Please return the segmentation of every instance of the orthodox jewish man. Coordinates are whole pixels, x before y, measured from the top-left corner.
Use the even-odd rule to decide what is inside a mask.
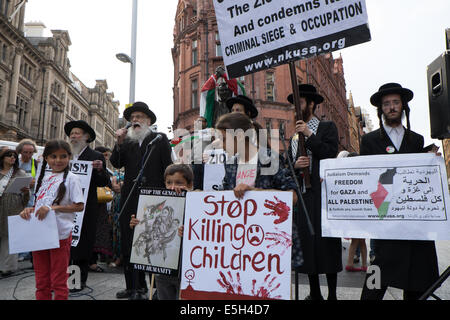
[[[165,168],[172,163],[171,154],[171,146],[165,134],[153,132],[150,128],[156,121],[156,115],[149,109],[148,105],[142,102],[135,102],[132,106],[125,109],[124,114],[124,118],[132,125],[128,128],[123,128],[116,131],[117,142],[113,150],[110,161],[115,168],[125,168],[124,184],[121,190],[121,207],[122,213],[119,219],[122,243],[121,242],[124,261],[124,272],[126,289],[118,292],[115,296],[120,299],[127,298],[133,300],[145,299],[145,294],[147,290],[145,279],[145,273],[142,271],[134,271],[130,260],[133,236],[133,231],[129,226],[131,215],[136,214],[139,196],[138,187],[142,187],[165,188],[164,177]],[[130,194],[134,183],[149,154],[150,154],[146,167],[144,169],[142,179],[131,196]],[[159,134],[160,140],[155,142],[153,146],[148,146]],[[130,198],[125,208],[122,208],[128,196]]]
[[[342,270],[342,264],[341,239],[322,237],[321,232],[321,185],[319,173],[319,163],[321,159],[335,158],[338,151],[338,132],[335,123],[331,121],[319,120],[314,113],[317,106],[325,100],[319,93],[314,86],[309,84],[300,84],[299,89],[302,120],[296,121],[296,134],[291,139],[288,151],[295,169],[302,191],[302,195],[315,235],[310,234],[305,214],[302,209],[296,212],[298,216],[296,219],[304,262],[300,267],[295,268],[296,272],[308,274],[310,293],[305,300],[323,300],[320,289],[319,280],[319,274],[326,274],[328,287],[328,300],[336,300],[337,278],[337,273]],[[298,148],[298,142],[300,133],[304,136],[307,155],[303,156]],[[309,169],[311,188],[305,188],[302,176],[304,168]],[[286,98],[290,103],[294,105],[293,93]]]
[[[390,240],[373,239],[375,259],[372,263],[380,268],[381,284],[381,289],[368,289],[366,278],[361,296],[362,300],[382,300],[388,286],[404,289],[404,300],[416,300],[438,279],[438,268],[436,251],[434,241]],[[362,136],[360,155],[419,153],[424,152],[424,137],[410,130],[410,108],[408,104],[413,98],[413,92],[397,83],[388,83],[381,86],[377,92],[370,99],[371,104],[377,107],[380,128]],[[402,117],[406,117],[407,125],[406,129],[402,123]]]
[[[102,187],[107,185],[109,181],[109,177],[106,170],[106,165],[104,157],[101,153],[94,150],[89,147],[89,143],[93,142],[96,138],[95,131],[90,127],[88,123],[82,120],[72,121],[65,124],[64,129],[65,133],[69,138],[72,150],[72,160],[88,161],[92,161],[92,167],[93,167],[88,195],[83,218],[79,241],[77,246],[71,248],[71,259],[72,263],[80,267],[81,275],[81,288],[77,289],[71,289],[71,293],[84,289],[88,277],[89,263],[96,237],[96,230],[98,214],[97,187]]]
[[[226,101],[226,105],[228,108],[230,112],[238,112],[246,114],[249,118],[253,120],[254,119],[258,116],[258,111],[254,104],[252,100],[246,96],[242,95],[238,95],[238,96],[228,98]]]

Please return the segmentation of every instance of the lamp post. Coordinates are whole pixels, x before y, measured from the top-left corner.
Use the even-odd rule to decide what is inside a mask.
[[[133,0],[132,17],[131,45],[131,57],[124,53],[120,53],[116,54],[116,58],[122,62],[126,63],[130,63],[130,81],[129,100],[129,104],[135,103],[135,93],[136,71],[136,53],[137,31],[137,10],[138,0]]]

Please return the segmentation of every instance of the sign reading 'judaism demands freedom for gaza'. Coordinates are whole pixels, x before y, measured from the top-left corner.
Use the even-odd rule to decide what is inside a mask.
[[[321,160],[320,165],[320,175],[324,180],[322,184],[322,236],[329,237],[369,238],[376,239],[421,240],[450,240],[450,221],[448,215],[450,202],[445,163],[443,158],[431,153],[417,154],[381,155]]]
[[[230,77],[234,78],[284,64],[292,61],[342,49],[351,46],[366,42],[371,40],[365,0],[246,0],[214,0],[215,10],[224,62]]]

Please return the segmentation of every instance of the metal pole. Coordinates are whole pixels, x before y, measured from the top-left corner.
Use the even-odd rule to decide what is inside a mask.
[[[137,14],[138,0],[133,0],[132,19],[132,23],[131,46],[131,53],[130,74],[130,84],[129,103],[135,103],[135,94],[136,72],[136,53],[137,31]]]

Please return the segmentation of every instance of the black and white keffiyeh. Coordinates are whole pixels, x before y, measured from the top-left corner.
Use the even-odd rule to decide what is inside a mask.
[[[298,141],[299,137],[297,132],[293,138],[291,144],[292,156],[295,162],[298,157],[297,155],[298,147]],[[312,131],[314,135],[316,135],[320,121],[315,117],[311,117],[313,118],[309,121],[307,123],[308,128]],[[312,156],[311,152],[307,149],[307,153],[311,160],[312,160]],[[309,137],[305,137],[305,142],[308,138]]]

